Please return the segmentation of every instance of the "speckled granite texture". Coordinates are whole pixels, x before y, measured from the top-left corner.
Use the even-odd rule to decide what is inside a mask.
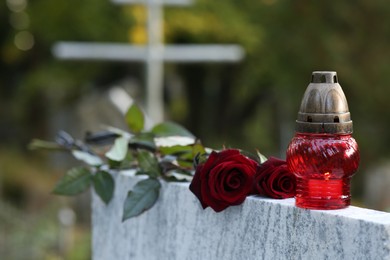
[[[149,211],[138,217],[121,222],[123,203],[128,191],[138,179],[119,173],[116,177],[116,189],[113,201],[107,206],[94,194],[92,203],[93,211],[92,219],[93,227],[93,260],[124,260],[128,259],[151,260],[172,260],[197,259],[201,260],[224,259],[330,259],[390,259],[390,213],[376,211],[354,207],[341,210],[325,211],[316,211],[299,209],[294,206],[294,199],[276,200],[250,196],[242,205],[231,207],[220,213],[216,213],[210,208],[203,210],[194,195],[189,191],[187,183],[176,183],[164,184],[157,204]]]

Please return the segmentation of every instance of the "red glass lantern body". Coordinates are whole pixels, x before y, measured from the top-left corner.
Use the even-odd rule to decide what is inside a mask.
[[[296,133],[295,137],[292,139],[287,151],[287,162],[290,170],[294,173],[297,178],[296,203],[298,207],[313,209],[337,209],[347,207],[350,203],[350,180],[352,176],[358,168],[360,158],[357,144],[350,134],[340,134]]]
[[[358,167],[360,158],[357,143],[351,136],[353,129],[353,125],[346,98],[338,81],[337,72],[327,71],[314,71],[312,75],[311,81],[306,90],[302,99],[296,122],[296,135],[292,140],[287,151],[287,161],[289,169],[294,173],[297,179],[296,202],[297,207],[315,209],[337,209],[347,207],[350,203],[350,180]]]

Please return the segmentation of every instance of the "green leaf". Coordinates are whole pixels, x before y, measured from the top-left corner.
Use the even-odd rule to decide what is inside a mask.
[[[257,150],[257,155],[260,161],[260,165],[261,164],[268,160],[267,157],[266,157]]]
[[[67,172],[63,178],[59,181],[53,191],[53,193],[61,195],[75,195],[84,191],[90,186],[92,179],[92,175],[89,171],[88,169],[79,167],[80,168],[73,168]]]
[[[206,151],[204,147],[201,143],[200,140],[196,140],[196,141],[192,148],[192,155],[194,159],[199,153],[201,155],[206,153]]]
[[[135,166],[137,166],[136,163],[136,159],[133,155],[131,151],[129,151],[126,156],[124,160],[120,163],[119,168],[122,169],[126,169],[131,168]]]
[[[128,139],[124,137],[118,137],[115,141],[114,145],[112,147],[105,155],[107,158],[113,161],[117,161],[119,162],[124,160],[126,156],[128,149]]]
[[[193,163],[193,167],[196,169],[198,165],[203,164],[208,160],[209,154],[207,153],[202,154],[198,153],[194,158]]]
[[[115,161],[109,159],[108,161],[108,165],[110,169],[120,169],[121,167],[121,163],[123,162]]]
[[[189,169],[193,168],[193,161],[191,160],[184,160],[178,159],[177,162],[180,167],[184,168]]]
[[[144,127],[144,115],[140,108],[134,103],[129,109],[126,114],[125,116],[126,122],[130,130],[134,133],[138,133],[142,131]]]
[[[172,136],[181,136],[194,138],[194,135],[186,129],[180,125],[172,122],[165,122],[155,125],[151,131],[157,136],[159,137]]]
[[[110,126],[104,125],[103,124],[103,128],[112,133],[117,134],[121,136],[123,136],[129,139],[132,137],[132,134],[128,132],[118,128]]]
[[[147,175],[149,174],[141,170],[137,170],[139,171],[136,171],[135,175]]]
[[[240,150],[240,153],[245,156],[252,160],[256,161],[257,163],[261,164],[260,158],[259,158],[258,154],[255,154],[244,150]]]
[[[54,142],[50,142],[38,139],[34,139],[29,143],[28,148],[28,149],[33,150],[39,149],[56,150],[67,150],[66,148]]]
[[[125,201],[124,206],[122,221],[124,221],[132,217],[138,216],[145,211],[149,209],[154,205],[158,198],[161,185],[158,180],[154,179],[147,179],[137,183],[134,187],[132,191],[129,191],[127,197]]]
[[[150,133],[141,133],[134,135],[129,141],[130,145],[131,145],[137,148],[145,148],[151,150],[155,150],[156,148],[156,146],[154,140],[154,134]]]
[[[77,150],[72,150],[72,153],[75,158],[84,162],[89,165],[94,166],[102,165],[103,163],[103,162],[99,156],[86,152]]]
[[[138,161],[140,169],[151,177],[157,177],[161,175],[161,169],[155,156],[149,152],[144,150],[139,150],[138,155]]]
[[[159,150],[161,154],[166,155],[174,155],[188,153],[192,153],[192,146],[188,145],[187,146],[175,145],[176,146],[164,147],[159,147]]]
[[[115,184],[113,177],[107,172],[105,171],[98,171],[93,177],[93,182],[95,191],[103,201],[107,204],[108,204],[111,199],[113,195]]]

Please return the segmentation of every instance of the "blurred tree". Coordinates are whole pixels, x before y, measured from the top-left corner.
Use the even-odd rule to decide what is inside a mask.
[[[2,27],[0,41],[1,72],[0,79],[1,92],[0,101],[1,120],[0,127],[2,141],[12,141],[24,145],[31,137],[44,134],[45,116],[57,108],[86,92],[93,85],[101,86],[117,77],[125,74],[125,68],[102,63],[76,63],[78,64],[60,62],[53,59],[50,50],[54,43],[61,40],[127,41],[127,31],[133,20],[123,10],[105,0],[91,1],[62,1],[57,3],[49,0],[26,1],[7,0],[1,3],[0,18]],[[10,138],[16,134],[19,138]],[[25,24],[21,26],[23,18]]]

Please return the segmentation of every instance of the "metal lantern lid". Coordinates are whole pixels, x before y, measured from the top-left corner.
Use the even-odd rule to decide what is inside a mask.
[[[313,71],[311,82],[308,86],[304,94],[296,122],[296,131],[302,133],[319,133],[342,134],[351,134],[353,131],[353,127],[351,118],[346,98],[337,78],[337,73],[330,71]]]

